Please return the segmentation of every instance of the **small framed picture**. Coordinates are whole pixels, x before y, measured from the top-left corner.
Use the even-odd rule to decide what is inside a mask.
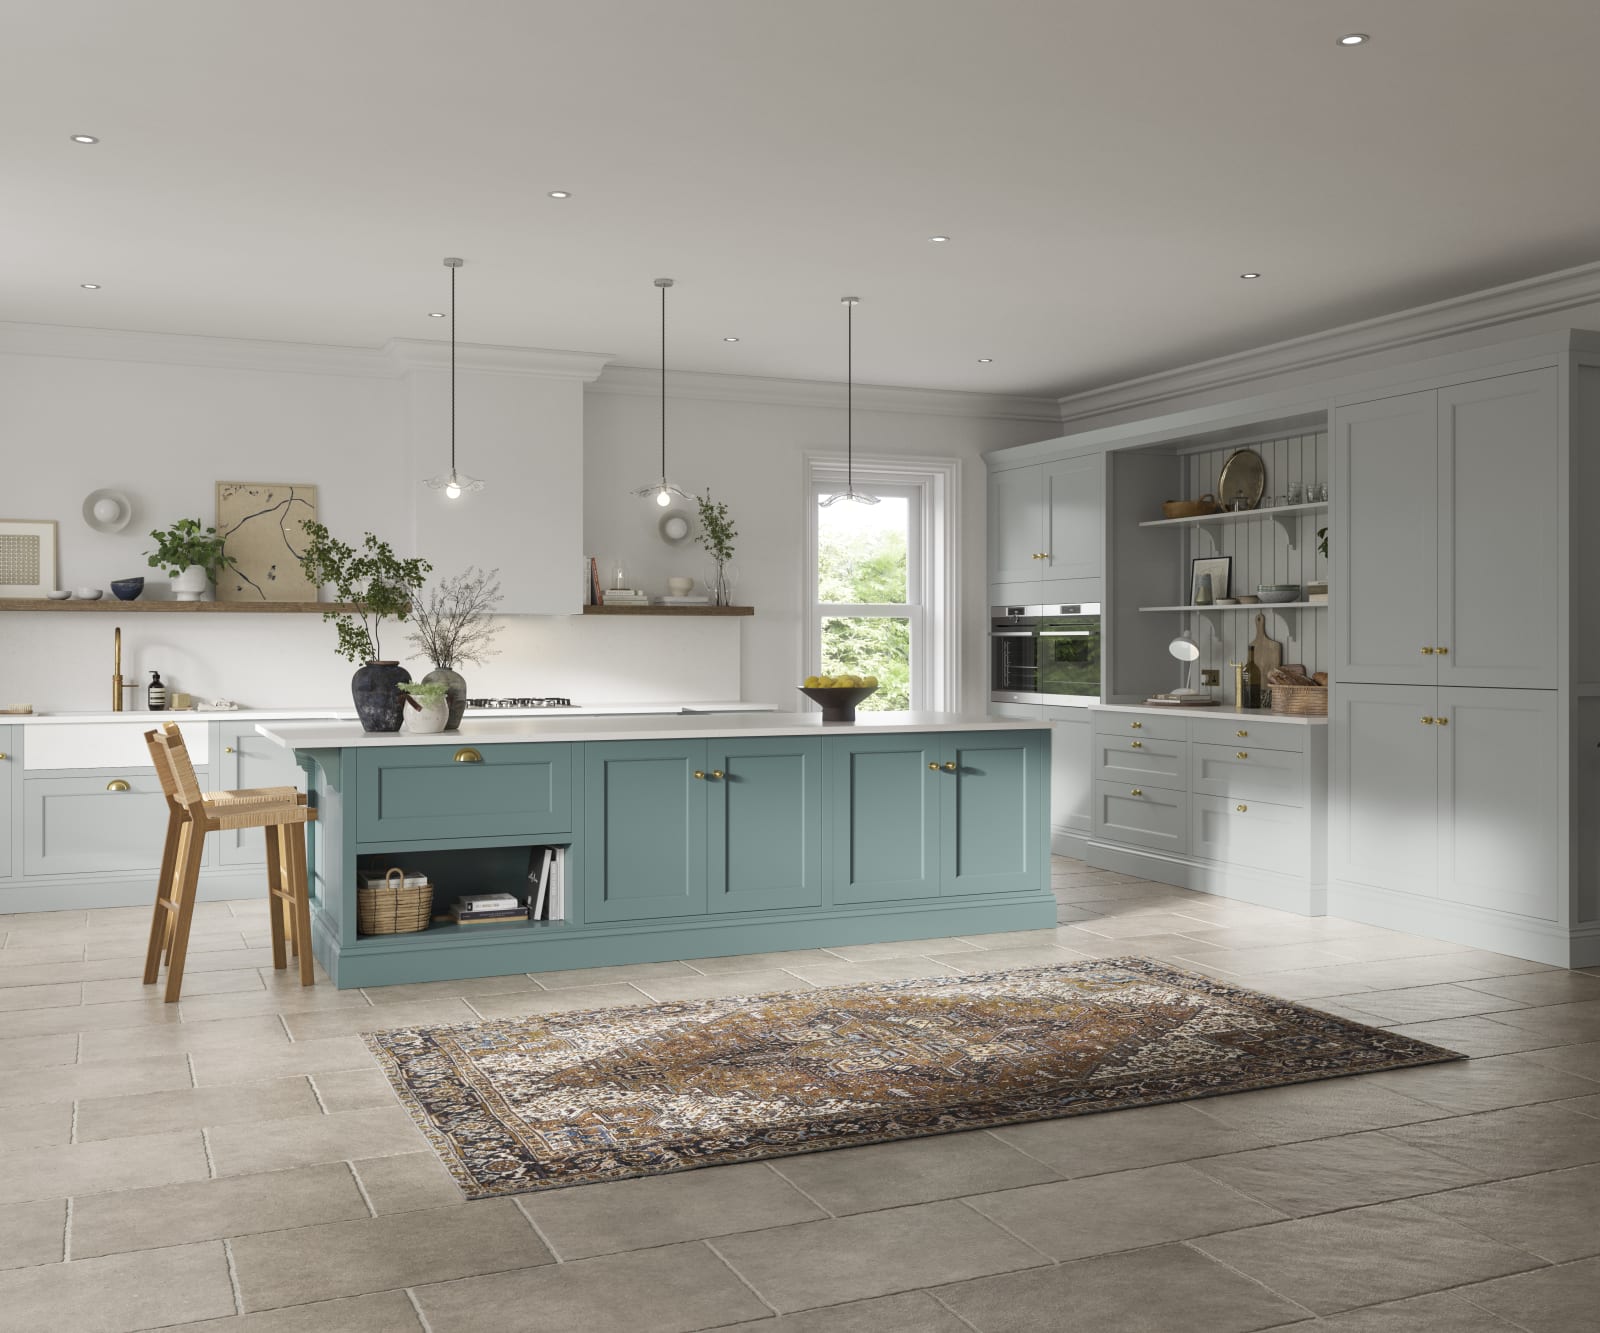
[[[1191,559],[1191,605],[1200,606],[1213,605],[1221,599],[1232,596],[1230,588],[1232,556],[1216,556]]]
[[[57,524],[55,520],[0,520],[0,598],[42,598],[57,586]]]

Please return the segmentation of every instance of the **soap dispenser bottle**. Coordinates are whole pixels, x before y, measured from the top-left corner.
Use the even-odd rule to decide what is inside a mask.
[[[162,683],[159,672],[151,671],[152,680],[147,688],[147,706],[150,711],[163,711],[167,709],[168,693],[167,687]]]

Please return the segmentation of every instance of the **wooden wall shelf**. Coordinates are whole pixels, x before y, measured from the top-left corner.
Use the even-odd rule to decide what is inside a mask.
[[[583,607],[583,615],[697,616],[753,616],[754,608],[750,606],[717,606],[708,604],[700,606],[626,605],[587,605]]]
[[[356,612],[356,604],[308,602],[261,602],[239,603],[208,601],[191,602],[146,600],[122,601],[113,597],[96,600],[71,600],[57,601],[40,598],[0,598],[0,612],[104,613],[261,614],[306,614],[331,612]]]

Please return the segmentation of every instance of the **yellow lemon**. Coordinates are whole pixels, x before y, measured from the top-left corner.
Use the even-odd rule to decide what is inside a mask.
[[[834,678],[827,675],[822,675],[815,678],[815,688],[828,688],[833,686],[834,682]]]
[[[878,678],[874,675],[869,675],[861,678],[861,685],[864,687],[876,688],[878,684]]]
[[[803,688],[818,688],[821,684],[821,677],[814,675],[806,677],[803,683]]]

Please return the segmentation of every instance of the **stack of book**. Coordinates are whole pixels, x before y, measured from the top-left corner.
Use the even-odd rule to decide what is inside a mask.
[[[457,899],[452,906],[450,916],[457,924],[465,924],[492,921],[527,920],[529,906],[510,893],[466,894]]]
[[[686,595],[682,596],[662,595],[653,599],[655,603],[664,606],[697,606],[710,604],[709,596],[703,595]]]
[[[646,606],[650,604],[649,594],[641,590],[633,589],[612,588],[602,590],[602,605],[631,605]]]

